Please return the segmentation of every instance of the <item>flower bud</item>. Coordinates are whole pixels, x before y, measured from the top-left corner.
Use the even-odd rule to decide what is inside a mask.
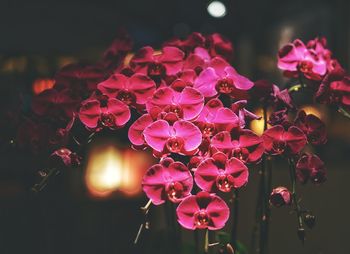
[[[63,167],[78,166],[80,163],[80,157],[75,153],[66,148],[62,148],[53,152],[50,157],[50,163],[52,167]]]
[[[315,226],[316,216],[311,213],[307,212],[309,213],[304,214],[303,220],[306,225],[311,229]]]
[[[274,189],[273,189],[270,195],[270,204],[276,207],[280,207],[286,205],[290,205],[291,203],[291,194],[289,190],[285,187],[278,187]]]

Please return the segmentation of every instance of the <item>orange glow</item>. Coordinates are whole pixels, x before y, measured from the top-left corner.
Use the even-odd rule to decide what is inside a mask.
[[[112,145],[107,145],[95,148],[90,152],[85,178],[87,188],[92,196],[101,198],[109,196],[115,192],[120,192],[127,196],[136,196],[141,193],[141,183],[144,172],[150,166],[153,161],[147,153],[139,151],[134,151],[130,149],[124,150],[120,150]]]
[[[305,111],[306,114],[312,114],[316,116],[322,120],[324,120],[323,117],[323,115],[320,109],[314,106],[308,105],[306,105],[301,108],[301,109]]]
[[[33,93],[35,94],[39,94],[44,91],[50,89],[54,86],[55,81],[52,79],[36,79],[33,84],[32,87]]]
[[[125,66],[129,66],[131,60],[134,55],[133,53],[129,53],[125,56],[124,60],[124,64]]]

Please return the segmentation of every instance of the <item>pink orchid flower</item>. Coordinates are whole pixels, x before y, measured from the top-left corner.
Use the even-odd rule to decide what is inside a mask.
[[[224,153],[229,156],[232,156],[237,158],[245,163],[256,163],[260,161],[261,157],[264,152],[264,147],[262,139],[250,130],[246,129],[241,130],[237,138],[238,139],[232,139],[230,133],[226,131],[221,132],[217,134],[212,138],[211,143],[212,147]]]
[[[306,184],[309,180],[313,183],[322,183],[326,181],[326,169],[324,163],[317,155],[311,154],[305,154],[300,157],[300,158],[296,164],[296,174],[297,178],[300,182]]]
[[[327,139],[326,127],[324,122],[316,116],[312,114],[306,114],[305,111],[301,110],[300,112],[299,110],[297,117],[294,122],[294,124],[304,132],[307,137],[309,142],[314,145],[318,145],[326,143]]]
[[[155,107],[160,107],[163,111],[168,113],[171,112],[175,113],[178,117],[187,120],[192,120],[198,116],[202,109],[204,105],[204,98],[200,92],[195,89],[190,87],[185,87],[180,94],[172,89],[168,87],[164,87],[158,89],[146,104],[146,108],[148,112]]]
[[[149,46],[147,46],[140,49],[131,60],[130,63],[131,66],[135,72],[145,74],[151,77],[162,77],[166,75],[174,75],[181,71],[183,64],[184,53],[179,49],[175,47],[163,47],[160,53],[155,52],[153,48]]]
[[[293,76],[298,76],[298,72],[304,73],[305,77],[314,80],[320,80],[322,76],[326,75],[327,67],[327,63],[323,57],[319,55],[313,50],[307,48],[301,40],[297,39],[293,43],[289,43],[280,50],[278,54],[278,68],[285,71],[289,73]]]
[[[204,137],[210,137],[214,135],[218,132],[226,130],[226,131],[230,131],[234,128],[239,127],[239,119],[237,115],[233,111],[228,108],[223,107],[223,105],[221,101],[217,99],[209,100],[202,110],[200,114],[196,120],[196,124],[200,129]]]
[[[248,169],[243,162],[238,159],[233,157],[229,160],[224,153],[218,152],[211,157],[213,158],[208,158],[201,162],[198,166],[195,172],[194,178],[196,183],[201,189],[205,191],[212,192],[218,190],[224,192],[230,192],[234,188],[239,188],[243,186],[248,182],[248,178],[249,174]]]
[[[97,88],[104,94],[111,98],[116,98],[128,105],[134,106],[137,104],[145,104],[148,98],[152,96],[156,89],[156,85],[154,81],[148,77],[144,75],[138,73],[128,77],[122,74],[114,74],[106,80],[98,84]]]
[[[183,70],[184,69],[185,70],[189,69],[194,70],[198,73],[199,73],[210,64],[211,56],[210,56],[208,51],[205,49],[201,47],[198,47],[194,49],[194,52],[189,55],[184,62]]]
[[[218,230],[224,227],[229,217],[230,211],[227,205],[224,200],[217,196],[217,195],[202,191],[195,195],[190,196],[184,199],[179,205],[176,210],[178,221],[182,227],[186,228],[191,230],[200,229]]]
[[[166,200],[170,200],[171,202],[176,203],[180,202],[185,197],[189,196],[193,186],[193,179],[192,175],[188,169],[183,163],[179,162],[175,162],[170,158],[166,158],[161,161],[161,163],[154,165],[148,169],[142,180],[142,187],[147,196],[151,200],[153,204],[158,205],[163,204]]]
[[[216,57],[211,62],[208,68],[204,69],[199,75],[194,84],[194,88],[198,89],[205,97],[212,97],[217,95],[218,93],[223,94],[227,94],[231,96],[231,97],[235,97],[237,93],[248,90],[253,87],[254,83],[245,77],[237,73],[237,71],[225,61],[223,59]]]
[[[60,90],[52,89],[48,89],[39,94],[33,98],[32,105],[32,110],[40,116],[49,115],[54,117],[65,118],[71,118],[76,109],[79,104],[80,100],[72,95],[71,90],[67,89]]]
[[[181,120],[175,122],[171,127],[168,122],[164,120],[157,120],[145,128],[143,132],[144,138],[148,146],[149,146],[157,152],[165,154],[170,152],[173,153],[177,153],[187,155],[192,154],[200,145],[202,140],[202,136],[200,130],[193,123],[186,121]]]
[[[307,139],[305,135],[302,130],[297,127],[293,126],[289,127],[287,132],[282,125],[276,125],[266,130],[262,136],[264,144],[265,150],[268,153],[272,155],[277,155],[285,153],[290,154],[297,154],[303,149],[307,142]]]
[[[82,102],[81,107],[79,111],[79,117],[81,121],[87,128],[91,129],[95,129],[99,127],[107,127],[113,129],[121,127],[125,125],[129,121],[130,117],[130,111],[128,106],[121,101],[117,99],[111,98],[99,100],[97,99],[91,98]]]

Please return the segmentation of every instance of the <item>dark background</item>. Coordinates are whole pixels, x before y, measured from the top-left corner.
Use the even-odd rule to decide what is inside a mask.
[[[267,78],[282,85],[284,81],[276,67],[276,52],[281,45],[296,38],[307,40],[319,35],[326,36],[330,47],[343,66],[348,70],[350,57],[349,46],[350,25],[349,21],[350,2],[346,0],[295,0],[291,1],[273,0],[224,0],[228,12],[224,18],[216,19],[209,16],[206,9],[208,0],[125,0],[104,0],[56,1],[50,0],[24,1],[14,0],[8,1],[0,0],[0,98],[2,112],[16,104],[16,96],[20,93],[30,101],[31,84],[37,78],[51,77],[64,63],[79,61],[96,61],[105,48],[111,43],[119,28],[125,28],[134,40],[136,48],[148,44],[158,46],[165,40],[175,36],[183,36],[193,31],[199,31],[205,33],[220,32],[233,41],[235,50],[234,66],[252,79]],[[108,200],[95,200],[86,195],[83,179],[84,169],[64,173],[42,193],[36,195],[30,192],[30,186],[34,183],[37,159],[30,154],[2,144],[0,158],[0,254],[25,253],[48,254],[69,253],[168,253],[171,240],[163,229],[167,228],[162,206],[152,210],[154,226],[140,240],[140,247],[132,248],[132,242],[142,219],[138,207],[146,202],[143,196],[126,199],[119,195]],[[303,247],[297,238],[295,214],[289,214],[289,209],[273,209],[270,232],[270,253],[277,254],[343,254],[350,253],[348,238],[350,234],[350,212],[348,183],[349,179],[350,123],[329,109],[319,108],[328,124],[329,140],[327,147],[317,151],[328,165],[328,181],[322,186],[298,186],[304,204],[317,215],[317,224],[314,230],[307,232],[307,240]],[[249,247],[253,225],[257,185],[257,172],[253,168],[250,183],[242,192],[239,225],[239,238],[243,244]],[[286,164],[281,163],[274,168],[273,185],[289,185]],[[190,250],[191,233],[182,231],[182,238]],[[11,139],[11,135],[2,131],[1,142],[6,143]],[[306,97],[301,102],[308,102]]]

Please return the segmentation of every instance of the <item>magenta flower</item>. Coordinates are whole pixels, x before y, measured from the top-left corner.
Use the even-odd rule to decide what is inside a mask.
[[[276,207],[280,207],[286,205],[290,205],[292,201],[292,196],[289,190],[285,187],[278,187],[273,189],[270,195],[270,204]]]
[[[324,163],[319,157],[313,154],[304,154],[298,161],[296,164],[296,172],[297,178],[300,182],[305,184],[309,180],[314,183],[323,183],[326,179],[326,171]]]
[[[327,63],[323,57],[319,55],[313,50],[307,48],[301,40],[297,39],[293,43],[289,43],[280,50],[278,56],[278,68],[287,72],[294,76],[300,72],[306,76],[304,77],[314,80],[320,80],[322,76],[326,75],[327,69]]]
[[[247,183],[249,174],[248,169],[243,162],[236,158],[228,159],[224,153],[218,152],[211,157],[213,158],[208,158],[201,162],[198,166],[195,172],[194,178],[196,183],[202,190],[210,192],[216,191],[229,192],[234,188],[239,188],[243,186]]]
[[[92,65],[72,64],[68,64],[56,73],[55,78],[55,88],[58,90],[69,89],[84,97],[88,93],[90,93],[95,90],[98,83],[106,79],[109,75],[101,65]]]
[[[175,162],[170,158],[166,158],[161,161],[161,163],[154,165],[150,168],[149,168],[143,178],[142,183],[143,190],[147,196],[151,200],[153,204],[158,205],[163,204],[167,200],[176,203],[180,202],[181,200],[189,195],[192,189],[193,185],[193,179],[192,175],[188,169],[183,163],[179,162]]]
[[[129,107],[118,99],[111,98],[98,100],[98,99],[91,98],[82,102],[81,107],[79,111],[79,117],[81,121],[86,127],[90,129],[94,129],[98,127],[107,127],[113,129],[121,127],[125,125],[129,121],[130,117],[130,112]]]
[[[217,95],[218,93],[230,95],[231,97],[235,97],[237,93],[240,93],[243,89],[243,91],[248,90],[253,87],[254,83],[245,77],[237,73],[235,69],[222,59],[217,57],[211,61],[211,62],[208,68],[207,68],[200,73],[194,84],[194,88],[198,89],[205,97],[212,97]]]
[[[67,167],[76,166],[80,165],[80,161],[81,159],[77,154],[66,148],[60,148],[52,153],[50,156],[50,163],[52,167]]]
[[[179,205],[176,210],[178,221],[181,225],[183,227],[190,230],[201,229],[217,230],[223,228],[229,217],[230,210],[224,200],[214,194],[202,191],[195,195],[190,196],[184,199]]]
[[[316,145],[324,144],[327,140],[326,126],[325,125],[318,117],[312,114],[306,114],[303,110],[299,112],[298,113],[296,120],[295,118],[294,124],[304,132],[308,139],[309,143]]]
[[[199,127],[202,132],[203,136],[207,137],[211,137],[218,132],[223,131],[230,131],[234,128],[239,127],[239,119],[237,115],[233,111],[228,108],[223,107],[223,105],[221,101],[217,99],[213,99],[208,101],[195,121],[197,126]]]
[[[156,85],[154,81],[148,77],[144,75],[140,74],[135,74],[130,77],[125,76],[122,74],[115,74],[106,80],[98,84],[98,89],[104,94],[111,98],[116,98],[128,105],[134,106],[137,104],[145,104],[148,98],[152,96],[156,89]]]
[[[229,61],[232,59],[233,55],[233,46],[231,42],[228,39],[217,33],[216,33],[209,35],[205,38],[207,39],[206,43],[208,47],[211,56],[214,57],[216,56],[220,56],[224,58]]]
[[[240,128],[244,128],[246,123],[246,121],[256,120],[261,119],[261,116],[259,116],[249,111],[245,108],[248,102],[246,101],[248,100],[239,100],[231,104],[231,109],[239,118],[239,124]]]
[[[224,153],[229,156],[232,156],[237,158],[245,163],[255,163],[260,161],[261,157],[264,152],[264,146],[261,138],[251,131],[244,128],[239,134],[237,138],[232,140],[230,132],[224,131],[217,134],[212,138],[211,143],[212,147]]]
[[[164,46],[170,46],[177,47],[186,52],[191,52],[197,47],[203,47],[205,43],[205,39],[203,35],[197,32],[193,32],[193,33],[189,35],[186,39],[182,40],[178,38],[172,39],[164,43]]]
[[[135,72],[145,74],[151,77],[162,77],[166,75],[174,75],[181,71],[183,64],[184,53],[179,49],[175,47],[163,47],[161,53],[156,53],[152,47],[147,46],[140,49],[131,60],[130,64]]]
[[[210,64],[211,57],[206,49],[199,47],[198,47],[194,49],[194,52],[189,55],[184,62],[184,66],[182,67],[186,70],[188,69],[195,70],[197,74],[198,73],[199,73],[206,67]]]
[[[187,155],[192,154],[198,148],[201,143],[202,139],[201,131],[195,125],[190,122],[181,120],[175,122],[171,127],[168,122],[164,120],[157,120],[145,128],[143,133],[145,141],[151,148],[160,153],[166,154],[170,152],[173,153],[177,153]]]
[[[280,125],[276,125],[266,130],[262,136],[263,141],[266,152],[273,155],[284,154],[282,153],[292,154],[296,154],[300,152],[304,147],[307,142],[306,137],[302,130],[297,127],[293,126],[289,127],[287,131]]]
[[[168,113],[171,112],[176,114],[180,118],[187,120],[192,120],[198,116],[202,109],[204,105],[204,98],[200,92],[195,89],[190,87],[186,87],[179,93],[168,87],[164,87],[158,89],[145,105],[149,113],[152,108],[157,107],[161,108],[164,112]]]
[[[188,87],[192,87],[195,79],[197,76],[195,72],[193,70],[189,69],[183,71],[178,74],[176,79],[171,82],[170,86],[174,91],[178,92],[182,92],[184,88]]]
[[[145,143],[143,132],[147,126],[148,126],[155,121],[154,120],[151,116],[150,114],[144,114],[135,121],[130,127],[128,131],[128,136],[131,143],[136,147],[143,147]]]
[[[338,81],[334,81],[330,83],[330,88],[331,92],[336,99],[339,105],[346,107],[350,107],[350,76],[345,76],[342,80]]]

